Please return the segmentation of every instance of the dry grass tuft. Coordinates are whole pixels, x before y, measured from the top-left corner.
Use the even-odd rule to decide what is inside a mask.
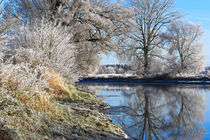
[[[62,75],[60,75],[54,71],[52,70],[51,70],[46,73],[51,76],[50,77],[48,80],[49,88],[50,88],[49,90],[51,91],[48,91],[56,97],[56,98],[60,98],[64,96],[67,96],[71,98],[70,89],[69,91],[69,86],[61,76]]]

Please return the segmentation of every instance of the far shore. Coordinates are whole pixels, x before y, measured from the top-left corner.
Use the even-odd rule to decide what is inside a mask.
[[[79,84],[84,83],[104,83],[121,84],[173,84],[177,85],[182,84],[191,84],[206,85],[210,85],[210,77],[203,77],[199,76],[195,77],[180,77],[172,78],[166,77],[168,78],[163,77],[147,78],[139,78],[135,76],[121,77],[123,76],[112,76],[104,77],[90,76],[88,77],[82,77],[78,82]]]

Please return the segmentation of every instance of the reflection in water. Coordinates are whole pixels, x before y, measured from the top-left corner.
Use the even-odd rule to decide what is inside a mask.
[[[130,111],[121,116],[114,119],[122,125],[122,126],[126,126],[124,130],[136,138],[141,139],[164,139],[168,138],[177,139],[189,139],[190,136],[192,140],[193,139],[201,139],[204,130],[202,126],[203,114],[204,109],[203,105],[204,101],[204,94],[198,93],[194,90],[174,88],[170,88],[168,89],[164,88],[146,87],[140,87],[136,93],[129,94],[125,92],[123,94],[128,101],[128,106],[130,107]],[[130,124],[126,125],[127,122],[124,121],[125,115],[130,120]]]
[[[113,110],[111,111],[110,116],[114,121],[116,123],[122,127],[126,133],[135,138],[140,140],[163,139],[171,139],[176,140],[191,139],[200,140],[204,134],[204,130],[203,123],[204,117],[205,95],[201,90],[191,88],[175,87],[171,87],[143,86],[139,86],[132,90],[121,90],[123,97],[125,101],[123,106],[128,106],[126,107],[130,109],[126,111],[121,111],[121,113],[113,114]]]

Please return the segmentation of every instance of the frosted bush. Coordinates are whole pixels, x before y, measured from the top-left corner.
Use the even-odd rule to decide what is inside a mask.
[[[48,86],[48,82],[46,81],[50,78],[49,77],[46,72],[48,71],[47,67],[40,65],[35,66],[37,67],[33,67],[31,63],[27,63],[11,64],[3,64],[3,62],[0,66],[0,81],[2,88],[4,88],[12,90],[24,90],[28,88],[38,89],[39,88],[47,88]]]
[[[3,46],[1,46],[0,57],[1,62],[0,65],[0,81],[2,93],[5,93],[3,89],[12,90],[25,90],[28,88],[35,88],[39,89],[41,88],[45,88],[49,87],[47,82],[50,76],[46,73],[50,70],[47,66],[42,64],[39,56],[40,54],[36,52],[31,49],[24,49],[24,48],[16,50],[12,50]]]
[[[25,25],[21,27],[16,31],[15,30],[15,34],[11,40],[12,43],[10,43],[10,48],[16,49],[15,54],[16,52],[15,58],[16,56],[15,60],[19,62],[26,61],[24,62],[33,61],[39,61],[45,65],[52,68],[56,71],[60,73],[65,77],[67,77],[70,82],[75,82],[73,81],[77,80],[78,74],[76,70],[76,65],[75,58],[76,50],[73,43],[70,42],[71,34],[69,29],[68,28],[64,28],[58,25],[56,25],[52,22],[47,21],[49,20],[42,19],[41,21],[39,20],[35,20],[30,24]]]

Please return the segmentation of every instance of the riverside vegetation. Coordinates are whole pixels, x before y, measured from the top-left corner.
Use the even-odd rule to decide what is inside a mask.
[[[93,95],[83,92],[71,85],[65,83],[63,78],[58,74],[56,74],[53,70],[44,68],[39,71],[33,65],[20,65],[14,69],[12,65],[7,67],[11,70],[3,71],[1,69],[0,79],[1,90],[0,99],[0,140],[37,139],[69,139],[73,138],[86,139],[95,137],[99,139],[112,138],[117,138],[117,136],[125,136],[120,128],[112,123],[108,116],[98,112],[98,110],[107,107],[107,105],[99,100]],[[46,81],[38,84],[37,81],[29,81],[32,83],[25,83],[24,79],[31,79],[31,74],[35,75],[34,71],[38,71],[36,77],[40,77],[40,81]],[[26,68],[28,68],[27,74],[16,78],[17,71],[21,73],[25,72]]]

